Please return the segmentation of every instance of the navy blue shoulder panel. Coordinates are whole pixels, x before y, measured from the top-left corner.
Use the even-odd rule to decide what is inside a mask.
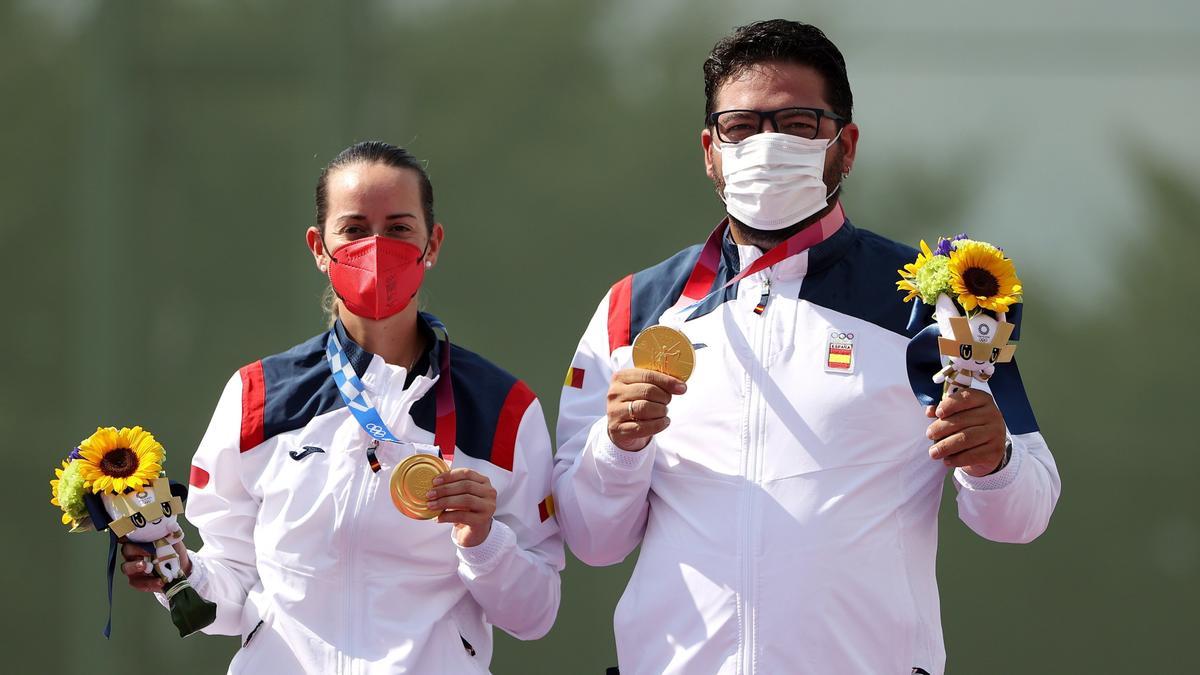
[[[662,262],[634,274],[632,280],[630,315],[630,337],[636,336],[643,329],[658,322],[658,318],[678,300],[696,263],[699,258],[702,246],[697,244],[680,251]]]
[[[917,250],[853,226],[849,221],[829,239],[811,249],[808,270],[799,295],[800,299],[864,320],[901,335],[911,338],[916,333],[907,328],[911,308],[896,287],[897,271],[916,259]]]
[[[517,378],[474,352],[452,343],[450,365],[456,416],[456,444],[459,450],[472,457],[511,469],[511,457],[493,457],[493,446],[509,394],[520,385]],[[436,430],[436,385],[413,405],[410,413],[417,426],[431,433]]]
[[[314,417],[345,405],[334,384],[325,355],[325,345],[329,332],[324,332],[284,352],[262,359],[262,368],[264,388],[263,423],[263,440],[303,427]]]

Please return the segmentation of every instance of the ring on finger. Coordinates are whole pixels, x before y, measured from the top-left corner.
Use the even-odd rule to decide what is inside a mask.
[[[633,401],[627,402],[628,408],[628,414],[631,421],[639,421],[634,412]]]

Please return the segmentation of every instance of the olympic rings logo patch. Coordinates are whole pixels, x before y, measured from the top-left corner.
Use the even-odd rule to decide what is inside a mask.
[[[366,430],[373,436],[377,438],[382,438],[386,433],[383,427],[374,423],[366,425]]]
[[[851,332],[850,333],[834,331],[830,333],[830,339],[835,340],[848,340],[853,341],[855,338],[855,334]]]

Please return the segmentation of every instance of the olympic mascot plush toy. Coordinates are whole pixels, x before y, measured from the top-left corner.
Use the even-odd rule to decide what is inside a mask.
[[[108,531],[110,536],[108,567],[109,622],[104,631],[106,637],[110,634],[112,582],[118,545],[125,542],[133,542],[144,549],[156,575],[162,579],[172,618],[182,638],[210,624],[215,619],[216,605],[199,597],[184,576],[174,546],[185,538],[176,520],[183,513],[186,487],[168,480],[162,469],[165,452],[153,435],[139,427],[127,428],[102,427],[72,450],[51,482],[52,504],[62,509],[62,523],[71,527],[71,532]]]
[[[945,295],[939,295],[936,305],[935,314],[941,335],[938,340],[939,353],[948,360],[947,365],[932,377],[933,381],[944,385],[943,397],[961,389],[971,387],[974,381],[987,382],[994,373],[996,364],[1010,362],[1017,345],[1007,344],[1014,327],[1012,323],[1005,322],[1005,312],[999,312],[995,318],[985,313],[978,313],[970,318],[959,315],[954,303]]]

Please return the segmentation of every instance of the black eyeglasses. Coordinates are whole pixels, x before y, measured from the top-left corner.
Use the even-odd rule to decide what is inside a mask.
[[[770,120],[775,131],[799,137],[810,139],[817,138],[822,118],[827,118],[840,125],[845,123],[845,119],[831,111],[813,108],[791,107],[770,111],[740,110],[730,110],[713,112],[709,116],[709,122],[714,128],[720,141],[731,143],[737,143],[763,131],[764,121]]]

